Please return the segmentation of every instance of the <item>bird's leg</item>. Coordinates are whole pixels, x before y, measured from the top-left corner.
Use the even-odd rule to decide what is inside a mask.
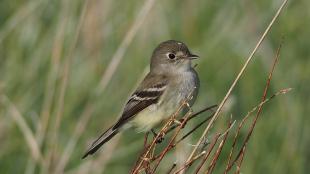
[[[184,118],[180,118],[182,119],[176,120],[175,118],[174,123],[178,125],[178,126],[182,125],[182,127],[183,128],[184,128],[187,122],[186,120],[185,123],[183,125],[182,124],[184,120]],[[193,113],[193,111],[191,107],[187,101],[185,104],[187,107],[188,108],[188,112],[185,114],[189,114]]]
[[[147,148],[147,144],[148,140],[149,132],[146,132],[144,139],[144,148]]]
[[[154,137],[158,136],[157,135],[157,133],[153,130],[155,129],[151,129],[151,133],[152,132]]]
[[[157,138],[156,143],[161,143],[164,139],[164,135],[159,135],[158,139]],[[151,129],[151,131],[153,134],[153,135],[155,139],[158,135],[154,130],[155,129]]]
[[[183,121],[184,121],[184,118],[178,119],[174,118],[173,121],[177,126],[181,126],[181,124],[183,129],[184,128],[186,124],[186,122],[182,125]],[[185,105],[188,109],[187,113],[185,114],[191,114],[193,112],[188,102],[186,102]]]

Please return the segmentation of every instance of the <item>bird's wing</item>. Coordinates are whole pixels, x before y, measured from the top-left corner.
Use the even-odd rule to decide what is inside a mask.
[[[133,93],[125,106],[123,113],[121,117],[117,122],[117,123],[102,134],[97,140],[93,142],[91,146],[87,151],[82,158],[86,158],[87,156],[92,154],[96,152],[102,145],[108,141],[115,135],[119,132],[119,128],[126,123],[131,119],[138,113],[149,106],[153,104],[156,104],[164,92],[167,86],[167,82],[166,78],[161,76],[148,74],[136,91]]]
[[[167,82],[164,77],[153,76],[147,75],[151,77],[144,79],[140,86],[131,96],[126,104],[122,115],[115,125],[114,124],[113,129],[116,129],[123,125],[131,119],[138,113],[149,106],[157,103],[164,92],[167,86]],[[157,79],[157,78],[161,78],[160,82],[156,83]]]

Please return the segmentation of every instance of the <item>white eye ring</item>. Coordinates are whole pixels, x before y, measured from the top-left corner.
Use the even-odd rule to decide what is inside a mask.
[[[167,57],[170,59],[175,59],[176,57],[176,55],[172,53],[167,53]]]

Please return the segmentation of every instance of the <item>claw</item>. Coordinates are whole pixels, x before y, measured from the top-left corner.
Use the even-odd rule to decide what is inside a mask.
[[[159,136],[156,141],[157,144],[161,143],[164,139],[164,135],[159,135]],[[158,135],[152,128],[151,131],[153,134],[154,138],[158,136]]]
[[[162,137],[161,135],[156,141],[157,144],[161,143],[164,139],[163,135]]]

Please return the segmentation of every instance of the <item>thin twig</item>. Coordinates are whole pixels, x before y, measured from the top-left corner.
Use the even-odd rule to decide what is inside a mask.
[[[232,122],[232,116],[231,119],[228,125],[228,128],[223,132],[225,133],[218,134],[218,135],[212,144],[208,151],[208,153],[201,161],[201,162],[196,169],[195,172],[197,174],[200,170],[208,158],[215,146],[218,140],[224,137],[224,138],[221,142],[216,152],[208,170],[208,172],[210,168],[213,164],[215,167],[216,160],[218,159],[219,155],[221,152],[222,148],[224,145],[226,141],[229,131],[231,130],[235,123],[235,122],[236,121]]]
[[[232,122],[232,117],[231,115],[230,121],[228,125],[228,126],[227,130],[220,136],[224,136],[223,140],[221,141],[211,162],[206,173],[207,174],[212,173],[213,170],[218,160],[220,154],[226,141],[226,140],[231,129],[235,123],[235,122],[236,121]]]
[[[239,159],[240,159],[240,161],[237,166],[235,174],[239,174],[240,172],[241,167],[243,159],[244,159],[244,153],[246,149],[246,145],[244,148],[243,146],[242,153]]]
[[[205,111],[211,110],[216,107],[218,106],[216,105],[211,105],[213,106],[209,106],[193,114],[188,118],[187,122],[198,116],[202,113],[207,112]],[[167,132],[168,133],[175,129],[177,126],[178,128],[178,125],[175,125],[171,126]],[[208,121],[211,117],[212,116],[208,117],[202,122],[204,122]],[[201,125],[196,128],[196,129],[200,127]]]
[[[241,147],[241,149],[235,159],[231,164],[227,166],[225,172],[229,170],[231,167],[238,159],[244,151],[245,150],[244,148],[249,140],[252,133],[256,124],[257,120],[259,117],[262,110],[263,105],[267,102],[266,100],[267,92],[269,88],[273,73],[276,65],[278,61],[282,44],[282,42],[281,42],[277,50],[277,52],[273,62],[273,64],[269,73],[261,100],[262,100],[261,104],[258,106],[258,110],[254,119],[252,123],[248,133]],[[242,126],[244,122],[243,120],[240,124],[239,128],[235,137],[235,138],[236,139],[240,129]],[[290,89],[286,90],[282,90],[279,92],[278,93],[280,94],[288,92]],[[231,152],[228,162],[230,162],[232,151]],[[270,97],[272,98],[275,96],[276,96],[277,93]],[[246,120],[249,114],[243,119]],[[232,149],[233,151],[233,148]]]
[[[189,117],[191,114],[190,110],[184,117],[184,119],[180,125],[178,127],[173,136],[170,140],[170,141],[167,146],[163,151],[161,154],[159,159],[155,165],[153,169],[152,173],[155,173],[156,170],[159,165],[159,164],[167,152],[169,151],[172,144],[183,127],[187,121]]]
[[[142,149],[142,153],[141,151],[139,157],[143,156],[143,153],[144,155],[146,151],[149,147],[149,145],[147,143],[147,138],[149,134],[148,132],[145,134],[143,146],[145,148]],[[134,169],[135,169],[139,163],[140,162],[140,158],[135,162]]]
[[[266,99],[267,93],[270,86],[270,84],[273,74],[275,68],[279,59],[280,53],[280,52],[282,45],[283,39],[279,46],[277,50],[277,52],[273,62],[273,64],[270,71],[263,94],[262,98],[262,102]],[[250,128],[246,138],[242,146],[242,150],[241,150],[236,158],[237,160],[241,154],[245,152],[245,148],[252,134],[257,121],[262,111],[263,105],[265,104],[263,104],[259,106],[257,113]],[[242,160],[239,162],[242,163]],[[240,165],[241,167],[241,164]]]
[[[140,161],[137,166],[135,166],[131,173],[134,174],[139,173],[139,172],[144,160],[146,160],[151,150],[152,149],[153,149],[156,144],[156,143],[160,136],[163,136],[167,131],[169,127],[173,122],[175,118],[180,112],[183,108],[186,103],[185,104],[185,100],[179,107],[177,110],[169,119],[161,129],[157,135],[153,140],[151,144],[149,145],[147,150],[146,151],[141,158],[140,156],[139,159]]]
[[[165,124],[161,129],[160,131],[153,140],[151,144],[148,147],[148,148],[143,156],[144,157],[140,157],[141,159],[137,166],[134,167],[131,173],[135,174],[139,172],[144,160],[151,160],[148,158],[148,155],[152,149],[155,150],[155,146],[159,137],[160,137],[166,134],[170,127],[176,119],[176,118],[179,114],[184,108],[186,105],[189,109],[189,110],[184,117],[183,121],[182,122],[179,126],[178,129],[171,140],[168,145],[162,152],[159,156],[159,160],[156,164],[151,173],[154,173],[160,162],[163,158],[164,156],[171,148],[172,143],[180,131],[181,128],[183,128],[187,120],[191,114],[192,113],[192,109],[191,109],[189,104],[187,103],[193,98],[192,93],[195,91],[193,90],[181,103],[177,110],[173,113]]]
[[[230,163],[232,156],[233,151],[235,147],[237,141],[237,137],[239,136],[241,128],[242,128],[245,122],[253,112],[254,112],[262,105],[263,105],[268,102],[275,98],[276,96],[280,95],[285,94],[293,89],[291,88],[287,88],[279,91],[274,94],[269,98],[266,99],[262,102],[257,105],[250,111],[247,114],[242,120],[239,125],[235,135],[231,150],[229,156],[226,168],[224,173],[226,174],[231,168],[234,163],[234,161],[231,165]]]
[[[170,145],[168,149],[168,151],[175,147],[178,144],[190,135],[206,122],[209,120],[214,113],[212,114],[202,121],[192,129],[183,136],[173,144]],[[216,106],[217,105],[212,105],[214,106],[208,107],[206,108],[210,108],[208,109],[204,109],[200,111],[195,113],[196,114],[193,114],[187,119],[185,124],[187,124],[188,121],[193,118],[206,111]],[[160,152],[160,154],[156,156],[151,158],[151,162],[152,162],[160,158],[161,154]],[[172,131],[172,129],[171,128],[175,128],[179,126],[176,125],[174,125],[166,132]]]
[[[282,4],[276,13],[258,42],[248,58],[234,81],[219,106],[211,120],[199,139],[187,160],[188,161],[190,161],[194,155],[198,148],[201,143],[206,136],[212,126],[219,116],[219,114],[235,86],[239,80],[241,76],[244,72],[249,63],[252,59],[257,50],[260,46],[262,42],[265,38],[268,32],[269,32],[275,21],[278,17],[283,8],[287,2],[287,0],[284,0]]]
[[[190,161],[186,163],[184,164],[186,165],[184,165],[173,174],[178,174],[182,172],[183,170],[184,169],[190,166],[196,161],[206,154],[206,151],[202,151],[201,153],[196,156]]]
[[[209,120],[211,119],[214,114],[215,113],[212,114],[206,118],[198,124],[192,129],[178,140],[176,142],[174,145],[175,145],[182,141],[191,134],[195,131],[205,123]]]
[[[211,117],[209,117],[189,132],[176,142],[177,143],[172,144],[175,140],[176,136],[179,134],[181,129],[186,125],[189,120],[197,116],[202,113],[215,107],[216,107],[216,105],[212,105],[214,106],[207,107],[193,114],[191,114],[191,108],[190,110],[183,118],[181,122],[182,123],[176,126],[177,125],[175,125],[169,128],[165,133],[166,135],[170,130],[171,132],[174,128],[178,127],[178,128],[174,135],[170,140],[169,144],[166,147],[160,154],[155,157],[152,156],[152,155],[147,158],[143,158],[142,156],[142,159],[147,159],[147,163],[152,162],[158,159],[158,160],[153,169],[153,173],[154,172],[161,161],[161,160],[165,155],[166,153],[176,146],[176,144],[180,143],[183,140],[205,122]],[[135,165],[134,169],[138,168],[137,167],[137,165]],[[156,148],[153,148],[153,152],[155,149]],[[150,146],[147,147],[150,148]],[[155,139],[157,139],[156,137]]]
[[[214,138],[213,141],[210,146],[204,158],[203,158],[198,166],[195,171],[195,174],[199,174],[198,173],[202,167],[203,165],[206,161],[210,155],[218,140],[221,135],[219,132]]]

